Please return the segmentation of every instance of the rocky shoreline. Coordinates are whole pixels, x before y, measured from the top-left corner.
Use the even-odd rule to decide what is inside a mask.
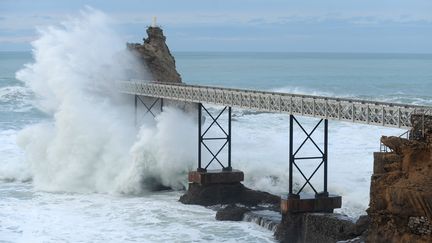
[[[362,216],[356,221],[344,215],[332,213],[301,213],[290,215],[280,215],[280,197],[266,192],[258,191],[247,188],[241,183],[219,184],[200,185],[196,183],[189,183],[189,189],[180,197],[179,201],[185,204],[191,204],[205,206],[216,210],[216,220],[227,221],[249,221],[254,222],[266,228],[275,232],[275,238],[281,242],[334,242],[356,238],[360,241],[351,241],[354,242],[360,242],[365,239],[365,234],[369,221],[367,216]],[[261,213],[262,211],[273,212],[271,215]]]

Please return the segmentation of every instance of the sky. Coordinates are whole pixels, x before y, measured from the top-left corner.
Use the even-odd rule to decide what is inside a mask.
[[[36,26],[57,25],[67,17],[76,15],[87,6],[103,11],[114,19],[116,23],[115,28],[127,42],[141,42],[145,34],[145,27],[151,24],[153,16],[157,17],[158,23],[163,28],[170,49],[174,51],[245,51],[268,52],[324,52],[377,53],[432,53],[432,0],[266,0],[152,0],[76,0],[72,1],[60,0],[0,0],[0,51],[31,50],[30,42],[37,38]]]

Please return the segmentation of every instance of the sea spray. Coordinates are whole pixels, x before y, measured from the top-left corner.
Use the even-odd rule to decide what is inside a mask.
[[[125,180],[129,180],[133,183],[124,183],[126,191],[139,191],[142,187],[134,188],[132,187],[140,184],[145,180],[144,186],[148,188],[155,185],[151,183],[160,183],[165,186],[175,189],[182,189],[187,187],[186,174],[192,170],[196,160],[196,153],[197,143],[195,139],[196,131],[196,124],[192,119],[193,116],[173,107],[167,107],[161,114],[156,117],[156,128],[142,126],[139,132],[138,140],[132,147],[130,151],[134,162],[134,166],[130,167],[130,171],[126,176]]]
[[[36,98],[34,106],[53,116],[52,121],[30,126],[21,131],[18,137],[18,145],[24,149],[36,189],[51,191],[93,192],[111,192],[138,193],[142,191],[142,183],[146,177],[156,178],[161,184],[178,188],[186,178],[185,173],[190,166],[189,155],[184,156],[184,151],[188,151],[188,136],[179,136],[178,132],[188,134],[188,129],[193,123],[180,111],[169,109],[158,117],[156,126],[143,125],[138,136],[133,123],[133,106],[131,96],[124,96],[115,90],[115,80],[134,78],[150,78],[143,67],[126,49],[124,43],[111,27],[112,21],[102,12],[88,8],[76,18],[72,18],[58,26],[52,26],[39,30],[40,37],[32,43],[35,62],[26,66],[15,75],[34,92]]]

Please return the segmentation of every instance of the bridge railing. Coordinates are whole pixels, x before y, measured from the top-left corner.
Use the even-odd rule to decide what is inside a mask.
[[[294,94],[240,89],[170,83],[151,82],[142,80],[133,80],[129,81],[118,81],[120,91],[124,93],[156,97],[189,102],[213,104],[267,112],[284,113],[303,116],[320,118],[389,127],[407,128],[411,128],[412,124],[410,119],[413,114],[426,116],[432,114],[432,107],[403,104],[363,100],[340,98]]]

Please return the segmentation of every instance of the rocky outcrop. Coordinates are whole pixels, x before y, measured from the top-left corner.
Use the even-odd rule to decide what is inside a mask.
[[[279,210],[280,197],[271,194],[266,192],[257,191],[249,189],[239,182],[237,183],[200,185],[196,183],[190,183],[188,191],[180,197],[180,202],[187,204],[193,204],[205,206],[208,206],[220,204],[241,204],[247,206],[256,206],[260,204],[268,204],[272,205],[274,209]]]
[[[182,82],[180,74],[176,70],[175,60],[166,44],[166,38],[163,34],[162,28],[157,27],[148,27],[147,32],[149,38],[144,38],[144,44],[134,43],[128,43],[127,45],[128,49],[132,51],[148,68],[152,75],[155,81],[166,82],[171,82],[180,83]]]
[[[242,221],[245,213],[250,211],[251,210],[245,207],[238,206],[234,204],[231,204],[217,211],[216,216],[216,220],[223,221]]]
[[[150,73],[152,77],[152,81],[176,83],[182,83],[181,75],[177,72],[175,60],[170,51],[166,43],[166,39],[161,28],[152,26],[147,28],[146,30],[148,37],[143,39],[144,40],[143,44],[135,43],[128,43],[127,48],[143,63],[142,68],[146,73]],[[164,106],[176,107],[188,113],[193,116],[196,116],[197,112],[197,104],[195,103],[177,101],[164,99]],[[141,97],[145,102],[149,103],[153,102],[153,98]]]
[[[374,154],[374,173],[371,180],[370,201],[369,209],[367,211],[371,221],[369,227],[368,242],[432,242],[432,142],[432,130],[419,131],[417,127],[418,123],[414,121],[415,127],[411,134],[410,139],[405,139],[398,137],[382,137],[381,142],[386,146],[391,149],[391,152],[380,152]]]

